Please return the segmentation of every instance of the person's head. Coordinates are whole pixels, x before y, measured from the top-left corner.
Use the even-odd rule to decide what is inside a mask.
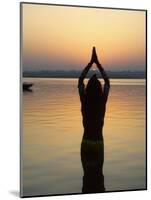
[[[86,98],[86,100],[88,104],[90,103],[92,107],[92,104],[96,104],[97,105],[99,103],[101,103],[102,95],[102,88],[101,83],[97,78],[96,74],[94,74],[89,80],[87,84],[85,92]]]

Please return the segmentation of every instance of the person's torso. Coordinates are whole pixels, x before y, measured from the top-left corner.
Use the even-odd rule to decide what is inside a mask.
[[[102,138],[102,131],[104,123],[104,119],[106,107],[105,103],[103,101],[99,104],[94,106],[93,105],[88,107],[85,103],[83,103],[81,108],[83,120],[84,133],[84,137],[88,139],[97,139]]]

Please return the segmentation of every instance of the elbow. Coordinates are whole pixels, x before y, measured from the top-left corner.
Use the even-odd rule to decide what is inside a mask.
[[[83,80],[81,76],[80,75],[78,82],[78,88],[83,82]]]
[[[108,85],[110,88],[110,80],[108,78]]]
[[[111,80],[107,79],[105,81],[106,86],[107,84],[110,89],[110,81]]]

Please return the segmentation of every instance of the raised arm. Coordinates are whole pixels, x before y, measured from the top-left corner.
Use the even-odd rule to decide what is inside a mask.
[[[91,60],[89,64],[88,62],[88,64],[84,69],[81,74],[78,81],[78,89],[81,102],[83,102],[84,98],[84,90],[85,92],[84,80],[88,72],[92,65],[92,64]]]
[[[88,64],[84,69],[81,74],[79,78],[78,85],[79,88],[80,86],[80,85],[84,84],[84,80],[88,72],[92,65],[91,61],[89,64],[88,62]]]
[[[87,66],[85,67],[80,76],[78,82],[78,87],[81,103],[83,101],[84,97],[85,88],[84,83],[84,79],[85,79],[87,74],[91,67],[94,61],[93,57],[93,53],[92,51],[91,59]]]
[[[110,81],[105,71],[100,63],[98,63],[97,66],[103,78],[105,83],[104,86],[103,90],[104,100],[106,104],[108,98],[110,87]]]
[[[106,102],[108,97],[110,86],[110,81],[105,71],[102,66],[98,60],[96,52],[95,47],[93,47],[93,57],[94,61],[96,64],[101,74],[103,79],[104,79],[105,84],[104,85],[103,92],[105,99]]]
[[[105,71],[100,63],[97,63],[97,66],[104,80],[106,86],[107,85],[109,88],[110,86],[110,81]]]
[[[105,82],[105,84],[109,86],[110,88],[110,82],[108,77],[105,71],[102,66],[98,60],[96,52],[95,47],[93,47],[93,59],[97,66]]]

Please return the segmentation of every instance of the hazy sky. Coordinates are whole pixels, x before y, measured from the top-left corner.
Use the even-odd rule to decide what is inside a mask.
[[[145,11],[139,11],[116,10],[108,9],[82,8],[76,7],[54,6],[23,4],[23,41],[22,46],[23,70],[61,70],[68,70],[72,69],[77,70],[84,68],[86,66],[90,59],[92,47],[95,46],[97,51],[98,57],[103,66],[108,70],[120,69],[121,70],[145,70],[145,57],[146,59],[145,50],[146,49],[145,42],[146,31],[145,22]]]

